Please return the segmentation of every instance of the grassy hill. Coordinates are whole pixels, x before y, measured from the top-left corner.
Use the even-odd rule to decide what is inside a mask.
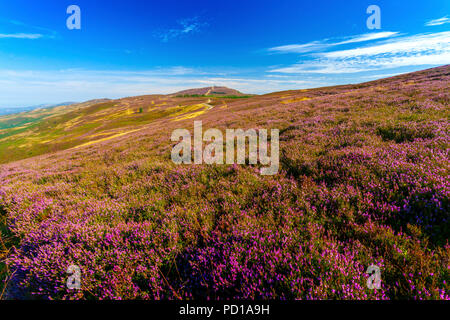
[[[176,121],[197,116],[205,112],[215,105],[225,105],[234,97],[226,97],[220,98],[211,96],[207,98],[200,96],[174,97],[161,95],[149,95],[151,96],[131,97],[118,100],[96,101],[90,101],[85,103],[46,109],[42,109],[0,117],[0,164],[39,155],[101,142],[133,132],[145,129],[147,125],[159,119],[169,119]]]
[[[234,97],[247,96],[237,90],[226,87],[219,86],[212,86],[214,87],[209,87],[189,89],[177,92],[169,96],[178,97],[196,97],[200,96],[221,97]]]
[[[238,99],[164,96],[160,95],[136,97],[72,107],[59,113],[46,116],[37,115],[34,122],[28,114],[2,119],[4,128],[0,132],[0,164],[1,272],[6,285],[3,297],[69,299],[170,299],[227,298],[250,299],[268,298],[291,299],[448,299],[449,218],[449,145],[450,65],[361,84],[281,92]],[[171,132],[179,127],[193,130],[193,119],[203,121],[203,128],[276,128],[280,129],[281,172],[273,176],[260,176],[257,165],[175,165],[170,161]],[[82,289],[75,291],[66,289],[67,267],[73,264],[80,266],[82,273]],[[372,264],[381,267],[382,288],[377,290],[368,289],[366,269]]]

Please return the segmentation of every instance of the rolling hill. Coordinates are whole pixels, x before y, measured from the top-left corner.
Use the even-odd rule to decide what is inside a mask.
[[[208,88],[181,92],[171,95],[151,95],[75,105],[0,118],[0,201],[1,235],[0,272],[5,284],[2,297],[56,299],[448,299],[449,223],[449,141],[450,69],[449,65],[441,67],[360,84],[280,92],[237,99],[212,95]],[[257,165],[174,165],[169,156],[174,143],[169,139],[173,130],[183,128],[193,131],[193,120],[202,120],[204,128],[280,129],[280,171],[275,176],[260,176]],[[78,265],[82,272],[81,290],[66,289],[67,267]],[[368,289],[366,270],[371,264],[381,268],[382,288],[375,290]],[[216,86],[213,92],[226,92]]]
[[[43,109],[38,109],[28,112],[0,117],[0,163],[26,158],[51,152],[73,148],[104,141],[130,133],[145,129],[147,125],[159,119],[170,119],[176,121],[197,116],[205,112],[215,105],[220,104],[226,105],[230,98],[225,97],[221,99],[214,97],[206,99],[202,97],[177,97],[162,95],[150,95],[148,96],[133,97],[116,100],[95,100],[79,104]]]
[[[245,96],[245,95],[237,90],[221,86],[213,86],[211,87],[197,88],[180,91],[171,95],[172,96],[178,97],[189,96],[210,96],[214,97],[227,96],[232,97],[237,96],[235,97]]]

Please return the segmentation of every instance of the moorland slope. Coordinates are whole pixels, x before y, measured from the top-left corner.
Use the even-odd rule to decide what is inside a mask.
[[[0,132],[1,163],[0,168],[1,273],[6,285],[3,297],[29,298],[134,299],[224,298],[346,299],[448,299],[449,217],[449,139],[450,65],[362,84],[282,92],[239,99],[153,96],[134,97],[94,104],[47,119],[19,133]],[[170,159],[172,130],[179,128],[193,129],[193,120],[203,120],[203,128],[280,128],[281,171],[275,176],[260,176],[257,165],[174,165]],[[81,290],[66,289],[67,267],[77,264],[83,272]],[[376,291],[366,287],[366,268],[374,264],[381,268],[382,287]]]

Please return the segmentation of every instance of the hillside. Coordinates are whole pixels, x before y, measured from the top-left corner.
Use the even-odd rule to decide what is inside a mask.
[[[3,297],[28,298],[127,299],[262,299],[448,299],[449,211],[450,65],[361,84],[281,92],[238,99],[209,96],[208,91],[186,91],[167,96],[162,95],[140,96],[70,107],[54,114],[23,115],[0,119],[0,164],[1,276],[7,283]],[[260,176],[257,165],[175,165],[170,159],[172,131],[179,128],[193,129],[193,120],[202,120],[204,129],[251,128],[280,128],[280,172],[273,176]],[[71,265],[81,266],[82,290],[66,290],[67,267]],[[373,264],[381,267],[382,287],[376,291],[367,288],[367,267]]]
[[[98,100],[66,106],[44,109],[39,109],[27,112],[0,117],[0,163],[8,162],[48,153],[96,143],[145,129],[147,125],[159,119],[170,119],[176,121],[197,116],[209,110],[212,106],[217,104],[226,105],[230,99],[226,97],[221,99],[214,97],[205,98],[201,97],[175,97],[163,95],[147,95],[149,96],[132,97],[116,100]]]

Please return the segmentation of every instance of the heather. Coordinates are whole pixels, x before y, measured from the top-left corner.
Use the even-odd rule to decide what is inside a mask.
[[[284,92],[231,100],[213,99],[210,110],[185,107],[157,113],[158,117],[149,116],[141,130],[93,144],[0,165],[0,198],[2,262],[0,271],[6,287],[4,298],[72,299],[442,299],[448,300],[449,214],[449,66],[439,68],[364,84]],[[261,176],[256,165],[175,165],[170,160],[170,133],[177,128],[193,129],[193,118],[212,128],[280,128],[281,171],[275,176]],[[72,264],[80,265],[82,272],[82,290],[66,289],[66,268]],[[378,290],[368,290],[366,269],[371,263],[381,267],[382,287]],[[134,108],[152,104],[153,96],[119,102]],[[168,103],[178,104],[183,97],[172,97]],[[103,105],[94,112],[105,112]]]

